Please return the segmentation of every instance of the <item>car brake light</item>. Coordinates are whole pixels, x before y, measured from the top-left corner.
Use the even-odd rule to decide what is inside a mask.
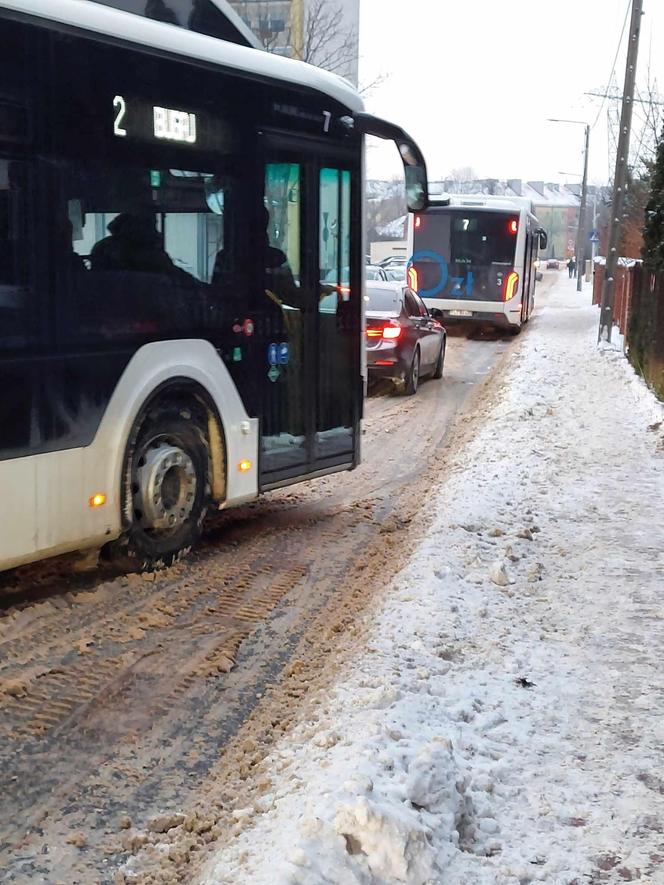
[[[374,328],[367,328],[366,333],[367,337],[372,338],[382,337],[382,329],[373,327]]]
[[[519,274],[513,270],[507,278],[504,293],[504,301],[506,302],[512,299],[518,293],[519,278]]]
[[[383,339],[393,340],[397,339],[401,336],[402,330],[401,325],[395,323],[391,323],[384,326],[382,330],[382,335]]]
[[[418,272],[414,266],[410,266],[407,271],[407,278],[408,286],[416,292],[418,291],[419,280],[418,277]]]
[[[416,216],[415,215],[414,224],[415,229],[420,229],[422,224],[422,219],[420,215]]]

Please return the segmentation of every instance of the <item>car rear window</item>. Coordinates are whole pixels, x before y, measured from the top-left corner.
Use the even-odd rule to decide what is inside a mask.
[[[367,290],[367,310],[387,312],[398,312],[400,309],[401,295],[392,289],[382,288],[372,288]]]

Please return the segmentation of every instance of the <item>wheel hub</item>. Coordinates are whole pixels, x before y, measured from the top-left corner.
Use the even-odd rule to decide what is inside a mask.
[[[164,441],[145,450],[136,473],[136,482],[138,489],[135,495],[135,509],[140,511],[143,528],[156,530],[175,529],[182,525],[190,515],[194,506],[197,484],[195,467],[189,455],[178,447]]]

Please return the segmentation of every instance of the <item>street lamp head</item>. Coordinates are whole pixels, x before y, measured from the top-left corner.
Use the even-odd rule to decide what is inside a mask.
[[[589,124],[583,121],[559,118],[547,118],[548,122],[562,123],[566,123],[578,125],[582,125],[589,128]]]

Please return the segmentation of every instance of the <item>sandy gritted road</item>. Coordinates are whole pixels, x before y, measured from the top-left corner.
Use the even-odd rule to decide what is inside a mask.
[[[444,474],[446,453],[467,438],[514,342],[510,339],[468,340],[459,336],[449,339],[445,379],[425,382],[415,398],[375,395],[367,402],[362,466],[353,473],[336,475],[269,495],[254,505],[213,517],[200,547],[188,561],[155,576],[111,576],[98,572],[75,574],[69,560],[42,564],[0,575],[0,882],[86,883],[125,881],[120,868],[158,832],[178,822],[192,835],[167,857],[151,858],[143,849],[138,882],[188,882],[204,844],[223,837],[237,799],[238,783],[296,717],[311,675],[334,670],[335,636],[352,633],[355,616],[387,585],[426,526],[426,492]],[[203,804],[216,812],[202,816]]]

